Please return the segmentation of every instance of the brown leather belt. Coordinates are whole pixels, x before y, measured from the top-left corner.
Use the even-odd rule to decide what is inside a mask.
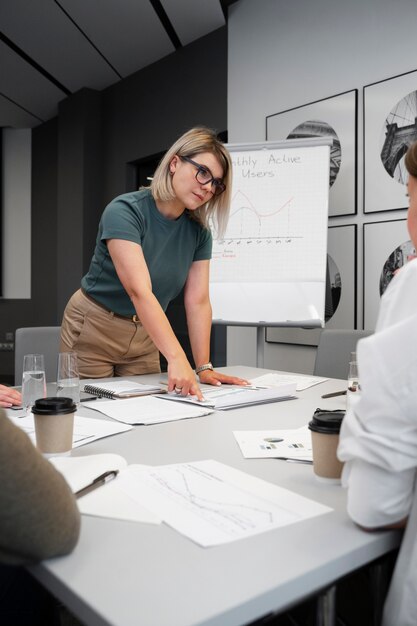
[[[89,295],[82,287],[81,289],[83,295],[90,301],[94,304],[108,313],[118,318],[136,323],[140,323],[140,319],[136,314],[132,316],[127,316],[119,314],[109,309]]]

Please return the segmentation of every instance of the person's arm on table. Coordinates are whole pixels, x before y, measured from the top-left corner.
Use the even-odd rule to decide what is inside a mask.
[[[375,531],[385,529],[398,529],[405,528],[412,504],[415,475],[414,469],[395,473],[361,460],[354,460],[347,463],[344,472],[344,483],[348,485],[348,492],[347,509],[350,517],[363,529],[369,531]]]
[[[196,367],[206,364],[210,361],[210,339],[212,320],[212,311],[209,296],[209,260],[201,260],[193,263],[189,271],[184,292],[184,303],[186,312],[188,332],[194,359]],[[249,382],[239,377],[229,376],[211,369],[207,369],[199,373],[200,382],[206,384],[219,385],[223,383],[241,385],[245,385]]]
[[[21,395],[19,391],[10,387],[4,385],[0,385],[0,407],[9,408],[14,405],[17,406],[21,405]]]
[[[38,452],[26,434],[12,423],[0,409],[0,466],[2,486],[0,492],[0,562],[7,564],[28,564],[52,557],[69,553],[74,547],[78,539],[80,527],[80,516],[75,499],[62,475]]]
[[[120,281],[132,301],[138,316],[147,332],[158,349],[165,357],[168,363],[168,391],[173,391],[176,387],[182,390],[182,395],[192,394],[201,400],[203,397],[193,371],[179,342],[176,337],[164,312],[152,291],[152,285],[147,265],[140,245],[133,242],[111,238],[107,243],[108,249]]]

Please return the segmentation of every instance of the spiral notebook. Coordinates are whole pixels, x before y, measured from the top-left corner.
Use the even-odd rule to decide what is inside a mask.
[[[132,382],[132,381],[121,380],[119,381],[101,382],[97,384],[84,384],[82,391],[99,397],[103,397],[111,399],[118,399],[165,393],[166,392],[157,385],[149,385]]]

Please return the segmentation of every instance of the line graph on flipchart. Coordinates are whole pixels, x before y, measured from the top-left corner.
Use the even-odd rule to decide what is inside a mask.
[[[215,239],[213,243],[213,251],[211,277],[213,281],[226,282],[236,280],[238,275],[244,281],[259,280],[260,275],[265,282],[275,282],[279,280],[295,280],[299,277],[305,279],[311,277],[312,281],[320,270],[320,259],[317,267],[311,261],[311,239],[318,224],[310,216],[305,198],[286,191],[267,197],[267,201],[258,207],[249,191],[238,190],[233,194],[228,226],[224,237]],[[303,263],[305,257],[309,257],[309,262]]]

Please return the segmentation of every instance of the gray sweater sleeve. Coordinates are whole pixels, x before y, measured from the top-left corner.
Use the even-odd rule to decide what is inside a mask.
[[[0,408],[0,563],[17,564],[28,564],[70,552],[74,547],[78,539],[80,527],[80,516],[76,502],[65,479],[55,469],[35,448],[25,433],[13,425]]]

